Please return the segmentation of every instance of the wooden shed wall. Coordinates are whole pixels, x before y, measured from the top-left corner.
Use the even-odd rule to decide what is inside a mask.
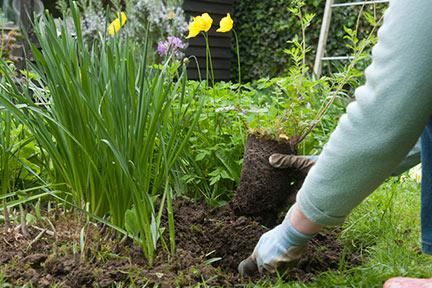
[[[213,67],[214,77],[216,81],[226,80],[230,80],[230,66],[232,54],[231,51],[232,43],[231,45],[232,32],[222,33],[216,32],[216,30],[219,26],[219,21],[229,13],[233,16],[233,4],[234,0],[184,0],[183,8],[188,16],[194,17],[206,12],[210,14],[214,21],[212,27],[208,32],[209,38],[209,43],[211,54]],[[206,52],[205,48],[206,46],[204,37],[201,34],[196,37],[189,39],[189,46],[186,50],[186,56],[190,56],[193,55],[197,57],[202,79],[205,79],[206,75]],[[199,80],[198,69],[196,63],[192,60],[188,67],[188,75],[189,79]]]

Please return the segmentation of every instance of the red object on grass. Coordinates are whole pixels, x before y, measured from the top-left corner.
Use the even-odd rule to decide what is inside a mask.
[[[409,278],[404,277],[394,277],[396,278],[391,278],[384,283],[383,288],[432,288],[432,279]]]

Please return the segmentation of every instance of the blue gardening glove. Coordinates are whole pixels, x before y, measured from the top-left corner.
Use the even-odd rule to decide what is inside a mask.
[[[279,225],[262,235],[252,254],[246,259],[239,264],[238,269],[240,276],[251,275],[258,271],[262,274],[265,270],[273,274],[276,270],[281,271],[284,269],[290,268],[296,265],[302,256],[307,246],[307,243],[317,235],[306,235],[296,230],[291,224],[289,219],[292,209],[292,207],[285,217],[284,221]]]

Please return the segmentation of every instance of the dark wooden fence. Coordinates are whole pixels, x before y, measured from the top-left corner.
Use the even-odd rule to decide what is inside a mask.
[[[216,32],[216,30],[219,26],[219,22],[221,18],[225,17],[227,13],[231,13],[231,17],[233,14],[233,4],[234,0],[184,0],[183,8],[188,16],[194,17],[206,12],[210,14],[214,21],[212,27],[208,32],[213,67],[214,77],[216,81],[226,80],[230,80],[230,64],[232,56],[231,47],[232,32],[222,33]],[[200,34],[197,37],[189,39],[189,46],[186,50],[186,56],[190,56],[193,55],[197,57],[202,80],[206,78],[206,45],[204,37]],[[198,67],[193,59],[188,66],[188,78],[198,80],[199,78]]]

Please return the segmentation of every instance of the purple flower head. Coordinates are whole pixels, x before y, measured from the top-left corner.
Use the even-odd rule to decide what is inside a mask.
[[[180,49],[184,48],[184,45],[180,39],[176,37],[172,36],[168,36],[167,39],[168,39],[168,43],[174,47],[174,48],[178,48]]]
[[[184,45],[180,39],[176,37],[172,36],[168,36],[166,41],[162,42],[161,40],[158,44],[158,48],[157,49],[160,56],[163,56],[167,54],[170,49],[175,56],[179,56],[179,51],[177,50],[184,48]]]
[[[247,114],[248,111],[246,109],[242,109],[242,113],[245,114]]]
[[[168,46],[166,42],[159,41],[157,50],[160,56],[166,55],[167,54],[169,49],[169,44]]]

